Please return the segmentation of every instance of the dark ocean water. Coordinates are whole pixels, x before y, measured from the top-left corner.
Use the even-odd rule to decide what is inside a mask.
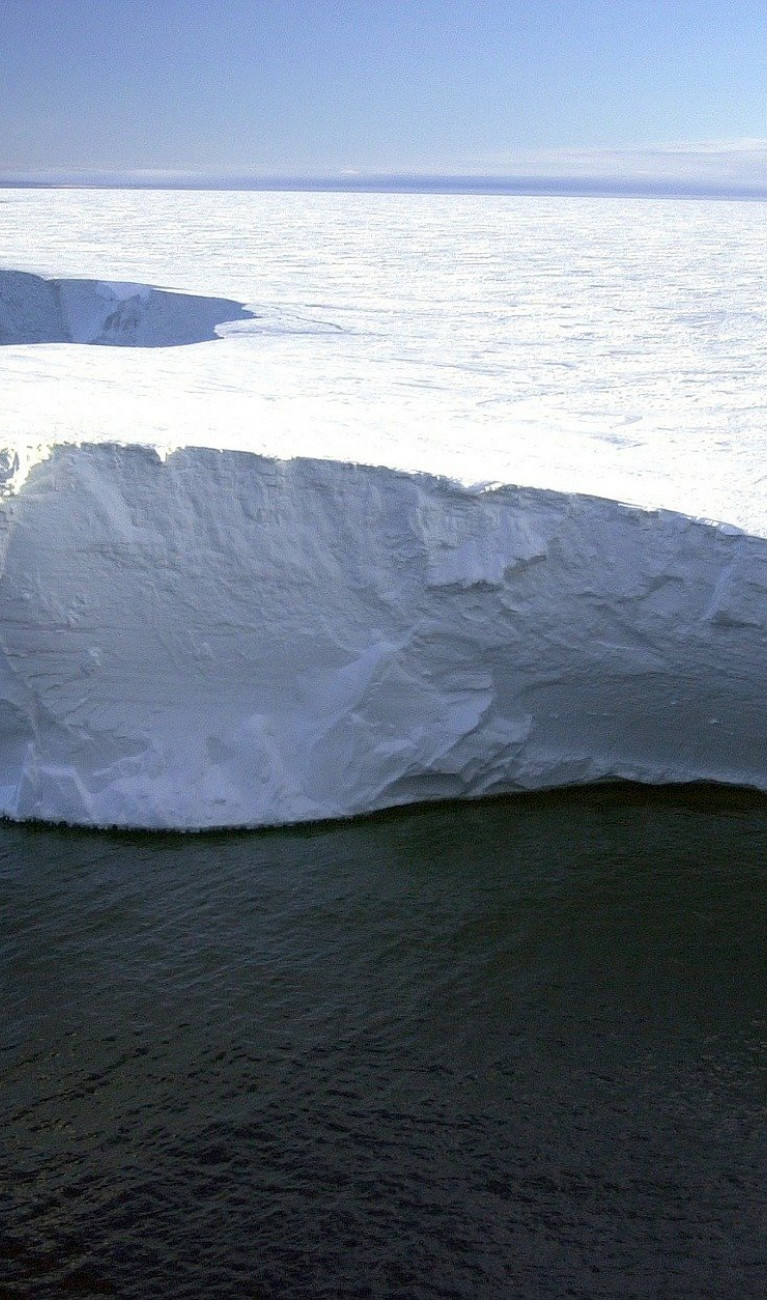
[[[0,972],[2,983],[0,1126],[0,1296],[231,1297],[761,1297],[767,1294],[767,801],[741,793],[605,789],[417,810],[365,821],[283,832],[173,837],[0,826]]]

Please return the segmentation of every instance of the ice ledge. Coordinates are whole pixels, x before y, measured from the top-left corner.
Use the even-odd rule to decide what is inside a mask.
[[[79,279],[46,279],[30,273],[0,269],[0,345],[48,343],[77,343],[102,346],[139,347],[169,347],[217,339],[219,325],[253,318],[253,313],[234,300],[205,297],[156,288],[145,284]]]
[[[164,459],[149,449],[104,445],[56,446],[0,506],[0,813],[9,817],[137,827],[259,826],[349,815],[426,799],[463,797],[619,778],[655,783],[709,780],[767,789],[764,671],[767,642],[767,541],[666,511],[650,512],[595,498],[527,488],[467,488],[440,478],[317,460],[276,461],[245,453],[186,448]]]

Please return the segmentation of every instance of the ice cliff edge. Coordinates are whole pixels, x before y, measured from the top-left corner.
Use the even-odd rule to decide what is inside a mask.
[[[163,458],[149,448],[103,445],[55,446],[0,503],[0,815],[153,829],[268,825],[355,814],[424,799],[485,794],[614,778],[659,782],[707,779],[767,789],[764,670],[767,662],[767,540],[667,512],[649,512],[596,498],[525,488],[471,489],[440,478],[317,460],[275,461],[246,453],[188,448]]]
[[[147,284],[78,279],[48,279],[29,273],[0,268],[0,346],[45,343],[73,343],[114,347],[170,347],[212,340],[218,338],[218,326],[252,318],[253,313],[234,300],[188,294],[161,289]]]

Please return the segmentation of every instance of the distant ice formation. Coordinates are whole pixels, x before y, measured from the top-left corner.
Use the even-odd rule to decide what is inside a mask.
[[[12,817],[149,828],[259,826],[349,815],[416,801],[624,778],[650,782],[717,780],[767,789],[764,668],[767,645],[767,541],[665,511],[651,512],[592,497],[527,488],[472,489],[435,477],[307,459],[280,461],[245,453],[186,448],[164,458],[147,448],[86,445],[53,447],[0,506],[0,813]]]
[[[253,314],[236,301],[178,293],[145,285],[82,279],[46,279],[30,273],[0,269],[0,345],[44,343],[72,343],[127,347],[169,347],[212,340],[218,337],[216,327],[223,323],[252,318]]]

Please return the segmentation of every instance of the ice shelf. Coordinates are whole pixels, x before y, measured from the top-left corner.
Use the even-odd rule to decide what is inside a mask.
[[[12,190],[0,198],[0,807],[5,816],[140,827],[258,826],[354,814],[424,799],[461,797],[619,778],[651,782],[711,780],[767,789],[767,500],[764,481],[765,331],[763,207],[750,204],[399,195],[205,194]]]

